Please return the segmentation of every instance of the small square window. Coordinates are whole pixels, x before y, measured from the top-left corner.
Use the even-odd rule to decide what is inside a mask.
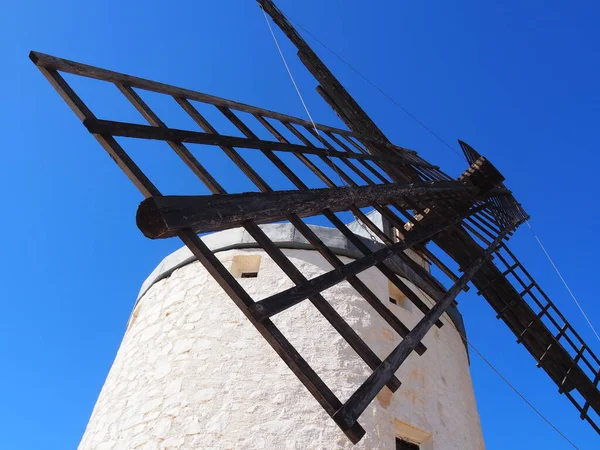
[[[394,304],[409,309],[410,303],[407,298],[392,282],[388,280],[389,297],[389,301]]]
[[[257,278],[259,272],[261,260],[261,255],[235,255],[233,259],[230,271],[232,275],[236,278]]]
[[[400,438],[396,438],[396,450],[419,450],[420,446],[417,444],[412,443],[408,441],[406,441]]]

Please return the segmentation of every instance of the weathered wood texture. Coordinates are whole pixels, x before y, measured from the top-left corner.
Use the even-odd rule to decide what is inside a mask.
[[[443,196],[448,193],[459,193],[468,197],[476,192],[476,188],[457,182],[438,181],[440,182],[390,184],[324,189],[267,192],[258,193],[225,194],[205,196],[165,196],[148,198],[140,204],[137,214],[137,224],[141,231],[151,239],[172,237],[183,228],[188,228],[198,233],[217,231],[241,226],[244,221],[252,220],[258,223],[266,223],[284,220],[292,213],[300,217],[306,217],[320,214],[325,208],[334,212],[363,207],[376,203],[380,205],[389,204],[393,199],[405,196],[418,197],[436,201],[435,195]]]

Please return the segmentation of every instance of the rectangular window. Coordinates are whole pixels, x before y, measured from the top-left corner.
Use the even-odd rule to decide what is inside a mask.
[[[404,440],[400,438],[396,438],[396,450],[419,450],[420,446],[417,444],[412,443]]]
[[[257,278],[260,267],[261,259],[261,255],[235,255],[233,259],[230,271],[235,278]]]
[[[392,282],[388,280],[389,297],[389,301],[394,304],[401,306],[409,310],[409,303],[407,298]]]

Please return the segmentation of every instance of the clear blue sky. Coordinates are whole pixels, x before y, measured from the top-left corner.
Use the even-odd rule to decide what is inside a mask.
[[[31,49],[214,94],[299,116],[305,115],[283,67],[258,6],[251,0],[148,2],[135,7],[124,2],[29,1],[5,1],[0,21],[2,55],[0,118],[3,136],[3,160],[0,166],[3,200],[1,279],[4,311],[0,335],[0,421],[5,449],[75,449],[115,354],[140,284],[163,256],[181,245],[176,241],[150,242],[135,227],[134,214],[141,197],[27,58]],[[526,1],[356,1],[279,1],[280,7],[330,46],[452,144],[461,137],[491,159],[506,174],[508,184],[533,218],[532,222],[592,320],[600,327],[597,278],[598,228],[598,121],[600,117],[600,39],[598,2]],[[482,299],[470,293],[459,299],[471,341],[554,423],[582,449],[598,449],[600,440],[530,357]],[[493,450],[509,448],[562,449],[570,447],[530,409],[473,353],[472,372],[487,448]],[[462,161],[316,43],[308,39],[354,96],[397,144],[412,148],[456,176],[466,167]],[[511,246],[597,353],[600,347],[526,228],[519,232]],[[316,121],[335,124],[337,119],[314,92],[314,82],[295,59],[290,45],[280,39]],[[106,93],[93,84],[88,97],[101,118],[132,118],[131,110],[119,110],[117,117],[102,114],[117,105],[116,89]],[[154,170],[167,147],[150,146],[145,154],[137,153]]]

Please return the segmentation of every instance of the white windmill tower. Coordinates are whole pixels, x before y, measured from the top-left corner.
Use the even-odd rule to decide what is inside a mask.
[[[88,425],[79,449],[196,448],[316,449],[353,448],[353,444],[341,432],[293,374],[186,247],[166,257],[144,283],[119,350]],[[433,330],[423,339],[427,352],[410,357],[396,374],[403,384],[395,395],[386,386],[361,417],[367,434],[355,448],[388,449],[404,440],[406,449],[484,449],[483,440],[470,376],[467,350],[461,337],[462,323],[458,310],[452,306],[441,319],[445,326]],[[304,302],[277,316],[274,322],[326,383],[335,385],[338,398],[345,399],[371,371],[311,303]],[[263,298],[294,285],[269,256],[243,229],[231,229],[206,236],[203,240],[253,298]],[[382,359],[401,341],[395,331],[345,282],[326,291],[323,295]],[[263,226],[265,233],[308,279],[330,270],[331,265],[301,237],[289,223]],[[406,326],[413,327],[422,315],[407,298],[376,269],[369,269],[359,277]],[[352,244],[333,228],[313,227],[315,234],[345,262],[361,257]],[[428,306],[435,302],[408,279],[402,279]],[[429,265],[413,251],[410,256],[425,268]],[[361,234],[365,233],[356,221],[348,227]],[[370,219],[381,224],[381,217],[371,213]]]

